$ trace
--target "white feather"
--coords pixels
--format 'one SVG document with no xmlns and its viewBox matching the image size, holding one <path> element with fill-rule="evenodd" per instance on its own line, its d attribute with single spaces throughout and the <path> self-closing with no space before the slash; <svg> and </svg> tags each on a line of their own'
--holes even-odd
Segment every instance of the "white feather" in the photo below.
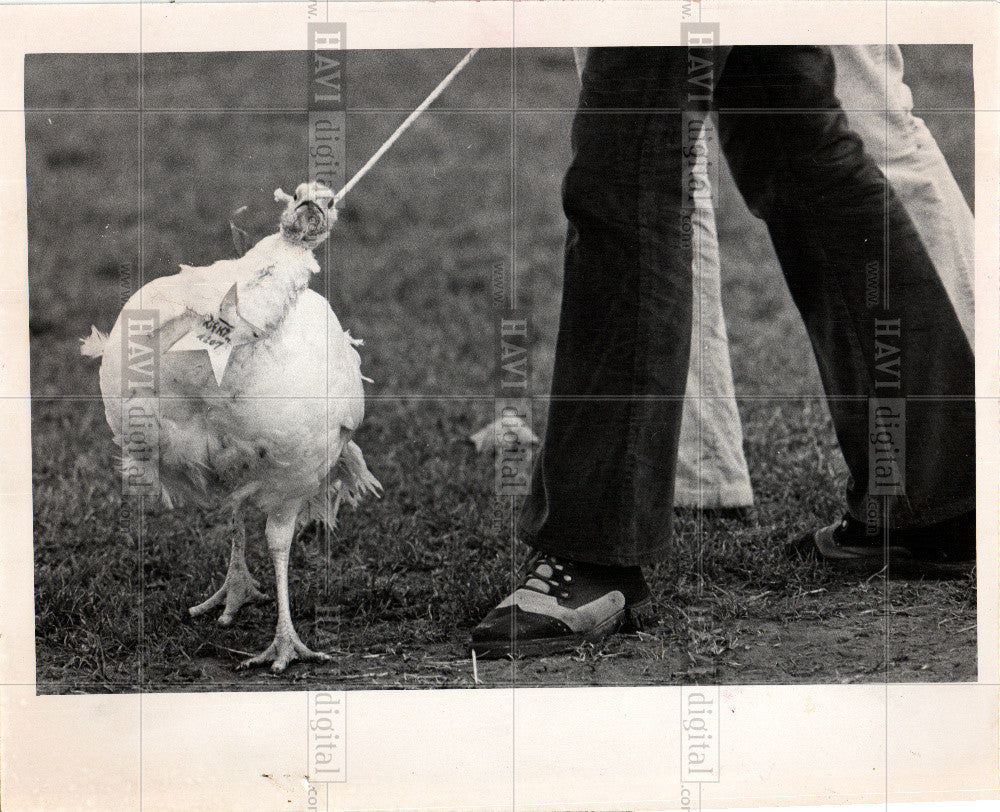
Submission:
<svg viewBox="0 0 1000 812">
<path fill-rule="evenodd" d="M 92 331 L 90 335 L 80 339 L 81 344 L 80 351 L 81 355 L 89 357 L 102 357 L 104 353 L 108 337 L 92 324 Z"/>
<path fill-rule="evenodd" d="M 364 415 L 364 395 L 357 341 L 344 330 L 325 298 L 307 287 L 310 275 L 320 270 L 311 250 L 276 234 L 261 240 L 240 259 L 222 260 L 206 267 L 181 266 L 180 273 L 152 280 L 132 296 L 108 337 L 93 334 L 81 347 L 103 355 L 99 378 L 108 422 L 118 444 L 122 446 L 122 406 L 129 396 L 146 394 L 129 386 L 121 351 L 103 352 L 105 347 L 123 347 L 123 325 L 130 313 L 155 314 L 158 326 L 153 338 L 159 383 L 155 393 L 159 424 L 159 474 L 165 499 L 174 504 L 188 500 L 249 499 L 268 513 L 296 500 L 327 502 L 328 473 L 336 466 Z M 237 289 L 239 316 L 261 329 L 260 338 L 234 347 L 220 385 L 215 380 L 206 350 L 167 351 L 217 309 L 234 284 Z"/>
</svg>

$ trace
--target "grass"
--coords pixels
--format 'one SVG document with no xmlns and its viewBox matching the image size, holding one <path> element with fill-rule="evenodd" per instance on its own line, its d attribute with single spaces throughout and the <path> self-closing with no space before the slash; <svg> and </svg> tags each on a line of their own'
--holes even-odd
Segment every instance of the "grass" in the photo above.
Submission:
<svg viewBox="0 0 1000 812">
<path fill-rule="evenodd" d="M 293 187 L 306 173 L 303 54 L 150 55 L 146 57 L 141 149 L 134 56 L 30 56 L 26 72 L 37 679 L 40 692 L 442 686 L 541 684 L 931 680 L 972 679 L 975 674 L 975 584 L 846 579 L 784 557 L 781 546 L 790 535 L 838 516 L 845 475 L 804 333 L 760 224 L 746 212 L 725 175 L 718 193 L 725 303 L 756 507 L 740 516 L 679 512 L 674 554 L 649 574 L 659 606 L 658 619 L 643 632 L 569 655 L 522 662 L 478 663 L 475 674 L 463 646 L 470 628 L 512 585 L 512 564 L 524 556 L 505 530 L 510 507 L 493 493 L 493 462 L 474 453 L 466 437 L 492 417 L 494 382 L 492 275 L 514 260 L 532 326 L 531 381 L 538 427 L 542 426 L 557 323 L 564 227 L 558 196 L 576 87 L 568 50 L 485 51 L 352 194 L 329 244 L 330 270 L 317 281 L 354 335 L 365 337 L 364 371 L 374 379 L 359 440 L 386 496 L 345 515 L 335 534 L 307 532 L 294 545 L 291 569 L 292 613 L 306 642 L 339 655 L 328 667 L 294 665 L 284 676 L 233 671 L 233 663 L 265 646 L 272 634 L 274 604 L 248 608 L 226 631 L 185 613 L 221 582 L 228 550 L 227 526 L 217 516 L 123 505 L 93 365 L 79 357 L 77 337 L 111 326 L 125 297 L 143 280 L 230 255 L 229 214 L 247 204 L 240 224 L 257 239 L 275 228 L 274 187 Z M 456 51 L 348 54 L 348 169 L 353 172 L 460 56 Z M 972 105 L 967 49 L 909 47 L 908 79 L 965 192 L 971 195 L 972 153 L 969 117 L 932 111 Z M 251 516 L 250 567 L 274 594 L 258 516 Z M 512 67 L 518 107 L 526 111 L 511 115 Z"/>
</svg>

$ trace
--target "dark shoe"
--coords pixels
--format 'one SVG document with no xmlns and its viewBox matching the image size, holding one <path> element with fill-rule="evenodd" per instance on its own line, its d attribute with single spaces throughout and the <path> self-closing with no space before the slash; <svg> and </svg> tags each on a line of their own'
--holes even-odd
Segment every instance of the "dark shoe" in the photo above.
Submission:
<svg viewBox="0 0 1000 812">
<path fill-rule="evenodd" d="M 574 648 L 586 642 L 596 642 L 621 629 L 635 630 L 641 628 L 641 618 L 651 604 L 650 592 L 639 567 L 613 567 L 588 564 L 538 553 L 529 562 L 527 575 L 521 585 L 485 617 L 472 631 L 470 646 L 479 657 L 532 656 L 554 653 Z"/>
<path fill-rule="evenodd" d="M 807 559 L 819 559 L 845 571 L 857 573 L 876 573 L 888 566 L 891 575 L 949 578 L 968 575 L 975 566 L 975 511 L 925 527 L 890 530 L 887 544 L 883 530 L 870 534 L 864 523 L 848 514 L 836 524 L 807 533 L 793 540 L 789 545 L 790 550 Z"/>
</svg>

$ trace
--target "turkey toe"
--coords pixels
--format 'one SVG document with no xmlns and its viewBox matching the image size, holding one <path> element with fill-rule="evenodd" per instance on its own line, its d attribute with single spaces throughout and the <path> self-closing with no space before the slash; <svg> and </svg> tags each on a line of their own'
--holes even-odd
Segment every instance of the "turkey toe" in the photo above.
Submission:
<svg viewBox="0 0 1000 812">
<path fill-rule="evenodd" d="M 277 674 L 283 672 L 290 663 L 297 660 L 319 662 L 328 662 L 332 660 L 331 655 L 321 652 L 312 651 L 300 640 L 294 630 L 287 632 L 278 632 L 269 647 L 260 654 L 244 661 L 239 665 L 241 669 L 270 663 L 272 672 Z"/>
</svg>

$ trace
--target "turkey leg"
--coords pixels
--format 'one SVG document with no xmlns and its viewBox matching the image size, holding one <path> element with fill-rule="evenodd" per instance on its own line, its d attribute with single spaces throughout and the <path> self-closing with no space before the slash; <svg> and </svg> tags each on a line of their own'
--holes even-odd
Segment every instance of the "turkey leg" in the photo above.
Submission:
<svg viewBox="0 0 1000 812">
<path fill-rule="evenodd" d="M 189 609 L 189 613 L 193 618 L 203 614 L 225 602 L 225 608 L 218 620 L 219 625 L 229 626 L 240 608 L 247 602 L 267 600 L 266 596 L 258 589 L 258 583 L 249 572 L 245 559 L 245 546 L 246 538 L 244 522 L 241 514 L 237 512 L 233 517 L 234 530 L 229 567 L 223 584 L 219 590 L 202 603 Z"/>
<path fill-rule="evenodd" d="M 278 608 L 278 617 L 274 640 L 264 652 L 243 662 L 240 667 L 246 667 L 271 663 L 271 670 L 275 673 L 281 673 L 293 660 L 314 661 L 329 661 L 333 658 L 328 654 L 311 651 L 299 638 L 293 625 L 290 612 L 288 585 L 288 562 L 295 529 L 295 523 L 301 504 L 296 504 L 289 509 L 268 516 L 265 531 L 269 550 L 274 565 Z"/>
</svg>

